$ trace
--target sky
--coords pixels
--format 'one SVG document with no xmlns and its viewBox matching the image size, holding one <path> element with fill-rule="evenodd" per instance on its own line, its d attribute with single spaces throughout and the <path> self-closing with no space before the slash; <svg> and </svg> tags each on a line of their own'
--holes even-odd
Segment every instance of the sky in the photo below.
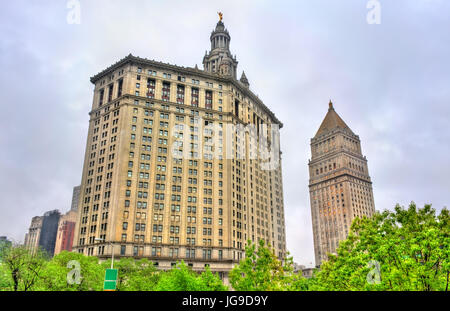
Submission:
<svg viewBox="0 0 450 311">
<path fill-rule="evenodd" d="M 373 12 L 367 0 L 228 1 L 64 0 L 48 0 L 32 1 L 16 0 L 3 3 L 0 18 L 0 235 L 5 235 L 17 242 L 22 242 L 32 217 L 54 209 L 64 212 L 70 209 L 73 187 L 80 184 L 93 91 L 89 78 L 129 54 L 183 66 L 202 68 L 202 58 L 210 46 L 209 37 L 218 20 L 217 11 L 223 12 L 223 20 L 231 36 L 230 50 L 239 60 L 238 78 L 244 69 L 252 89 L 285 125 L 281 130 L 281 140 L 287 247 L 296 262 L 309 266 L 314 265 L 314 257 L 308 184 L 309 178 L 310 140 L 315 134 L 327 111 L 330 98 L 337 112 L 361 140 L 363 154 L 367 157 L 377 210 L 393 209 L 397 203 L 406 207 L 412 200 L 419 206 L 429 203 L 438 210 L 450 204 L 450 59 L 450 0 L 380 0 L 379 24 L 368 23 L 367 15 Z M 79 23 L 69 23 L 72 10 L 66 7 L 72 2 L 79 3 L 80 13 Z"/>
</svg>

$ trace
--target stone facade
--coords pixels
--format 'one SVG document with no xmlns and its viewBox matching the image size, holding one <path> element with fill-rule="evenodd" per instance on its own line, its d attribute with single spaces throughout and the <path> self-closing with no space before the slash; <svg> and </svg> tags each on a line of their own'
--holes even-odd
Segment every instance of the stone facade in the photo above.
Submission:
<svg viewBox="0 0 450 311">
<path fill-rule="evenodd" d="M 58 230 L 56 238 L 54 256 L 65 250 L 70 251 L 72 250 L 74 234 L 75 227 L 78 214 L 76 210 L 71 210 L 61 217 L 58 224 Z"/>
<path fill-rule="evenodd" d="M 46 212 L 43 216 L 37 216 L 33 217 L 29 230 L 25 237 L 24 245 L 33 252 L 37 252 L 37 249 L 41 249 L 49 254 L 49 256 L 53 256 L 54 254 L 58 228 L 58 224 L 61 216 L 60 212 L 56 210 Z"/>
<path fill-rule="evenodd" d="M 236 74 L 238 61 L 232 55 L 229 48 L 231 38 L 222 21 L 219 21 L 216 26 L 215 30 L 211 34 L 210 38 L 211 44 L 211 51 L 206 53 L 204 57 L 203 62 L 204 70 L 211 73 L 218 73 L 224 76 L 230 76 L 236 79 Z"/>
<path fill-rule="evenodd" d="M 81 186 L 77 186 L 73 188 L 72 202 L 71 205 L 71 211 L 75 211 L 76 213 L 78 206 L 79 202 L 80 192 Z"/>
<path fill-rule="evenodd" d="M 220 20 L 211 37 L 211 51 L 204 59 L 204 70 L 167 64 L 130 55 L 90 79 L 95 86 L 84 164 L 74 243 L 76 251 L 106 259 L 110 257 L 113 250 L 116 257 L 150 258 L 162 269 L 169 269 L 177 261 L 184 260 L 196 270 L 203 270 L 206 264 L 223 276 L 243 257 L 247 239 L 256 242 L 261 238 L 273 245 L 277 256 L 284 259 L 286 252 L 284 211 L 281 166 L 281 152 L 273 153 L 268 157 L 261 153 L 255 138 L 267 136 L 267 145 L 276 146 L 277 137 L 266 134 L 283 125 L 251 90 L 245 74 L 243 82 L 236 80 L 236 62 L 229 52 L 229 35 Z M 235 132 L 236 127 L 248 127 L 253 125 L 255 130 Z M 224 63 L 228 64 L 227 70 L 217 70 Z M 276 162 L 275 166 L 268 168 L 267 162 Z"/>
<path fill-rule="evenodd" d="M 41 233 L 43 217 L 39 216 L 36 216 L 32 218 L 32 220 L 31 225 L 30 225 L 28 233 L 27 233 L 25 238 L 24 245 L 33 252 L 37 250 L 39 246 L 40 234 Z"/>
<path fill-rule="evenodd" d="M 371 179 L 368 170 L 367 159 L 362 154 L 359 136 L 355 135 L 335 111 L 330 101 L 328 112 L 314 138 L 311 139 L 311 149 L 312 157 L 309 163 L 309 172 L 310 176 L 309 185 L 313 231 L 315 257 L 316 267 L 320 265 L 327 257 L 327 253 L 335 253 L 340 241 L 347 237 L 352 221 L 355 217 L 372 216 L 375 211 Z"/>
</svg>

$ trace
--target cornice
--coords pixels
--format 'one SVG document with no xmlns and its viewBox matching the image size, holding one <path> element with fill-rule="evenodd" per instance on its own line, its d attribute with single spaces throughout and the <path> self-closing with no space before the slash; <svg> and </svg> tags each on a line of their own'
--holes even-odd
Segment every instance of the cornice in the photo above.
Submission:
<svg viewBox="0 0 450 311">
<path fill-rule="evenodd" d="M 340 154 L 346 154 L 353 157 L 358 158 L 358 159 L 366 162 L 367 164 L 367 159 L 364 155 L 357 153 L 355 153 L 347 149 L 336 149 L 331 152 L 321 155 L 316 158 L 312 159 L 309 161 L 309 165 L 313 165 L 319 162 L 326 160 L 328 160 L 328 158 L 332 158 Z"/>
<path fill-rule="evenodd" d="M 370 176 L 368 180 L 348 173 L 343 173 L 332 177 L 320 179 L 321 180 L 314 181 L 310 180 L 309 187 L 310 187 L 326 182 L 331 181 L 338 178 L 345 177 L 345 176 L 348 177 L 354 178 L 369 184 L 372 185 L 372 181 L 370 180 Z"/>
<path fill-rule="evenodd" d="M 140 64 L 150 66 L 159 69 L 176 71 L 180 73 L 185 74 L 202 77 L 203 78 L 231 84 L 242 93 L 248 97 L 254 102 L 258 104 L 273 120 L 275 124 L 276 122 L 282 129 L 283 125 L 275 115 L 252 91 L 241 84 L 238 80 L 228 76 L 222 76 L 217 73 L 210 73 L 203 70 L 187 67 L 179 66 L 138 57 L 137 57 L 130 54 L 89 79 L 94 85 L 97 81 L 110 74 L 125 64 Z"/>
</svg>

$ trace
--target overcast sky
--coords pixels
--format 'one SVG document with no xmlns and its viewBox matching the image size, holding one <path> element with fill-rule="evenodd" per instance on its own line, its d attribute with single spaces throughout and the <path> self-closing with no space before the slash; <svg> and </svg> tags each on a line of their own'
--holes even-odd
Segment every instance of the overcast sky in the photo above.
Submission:
<svg viewBox="0 0 450 311">
<path fill-rule="evenodd" d="M 311 156 L 309 143 L 327 112 L 329 99 L 333 100 L 335 109 L 349 126 L 361 138 L 363 154 L 367 157 L 374 190 L 376 210 L 392 209 L 397 202 L 404 206 L 414 200 L 419 206 L 429 202 L 438 210 L 449 205 L 450 173 L 449 157 L 450 153 L 450 0 L 381 0 L 381 24 L 367 24 L 367 0 L 325 1 L 214 1 L 80 0 L 81 24 L 68 24 L 66 0 L 48 0 L 32 1 L 15 0 L 3 2 L 0 14 L 0 234 L 22 242 L 32 217 L 53 209 L 69 210 L 73 186 L 80 184 L 93 90 L 89 78 L 129 54 L 179 65 L 202 68 L 201 62 L 206 50 L 210 47 L 209 36 L 218 20 L 217 11 L 223 11 L 223 20 L 231 36 L 231 50 L 238 58 L 238 78 L 244 69 L 251 87 L 284 124 L 281 133 L 281 146 L 283 153 L 283 175 L 288 249 L 296 262 L 310 266 L 314 263 L 312 232 L 308 187 L 308 160 Z"/>
</svg>

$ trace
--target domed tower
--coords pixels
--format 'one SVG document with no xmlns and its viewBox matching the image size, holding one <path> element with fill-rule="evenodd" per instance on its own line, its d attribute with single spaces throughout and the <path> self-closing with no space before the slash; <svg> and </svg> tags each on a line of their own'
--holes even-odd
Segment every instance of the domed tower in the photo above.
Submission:
<svg viewBox="0 0 450 311">
<path fill-rule="evenodd" d="M 236 71 L 238 62 L 235 57 L 233 57 L 230 51 L 229 46 L 231 38 L 229 34 L 222 21 L 222 13 L 219 14 L 220 19 L 216 26 L 215 30 L 213 30 L 210 37 L 211 45 L 211 51 L 206 53 L 203 60 L 203 65 L 205 71 L 213 73 L 217 73 L 221 75 L 230 76 L 234 77 L 236 80 Z"/>
</svg>

